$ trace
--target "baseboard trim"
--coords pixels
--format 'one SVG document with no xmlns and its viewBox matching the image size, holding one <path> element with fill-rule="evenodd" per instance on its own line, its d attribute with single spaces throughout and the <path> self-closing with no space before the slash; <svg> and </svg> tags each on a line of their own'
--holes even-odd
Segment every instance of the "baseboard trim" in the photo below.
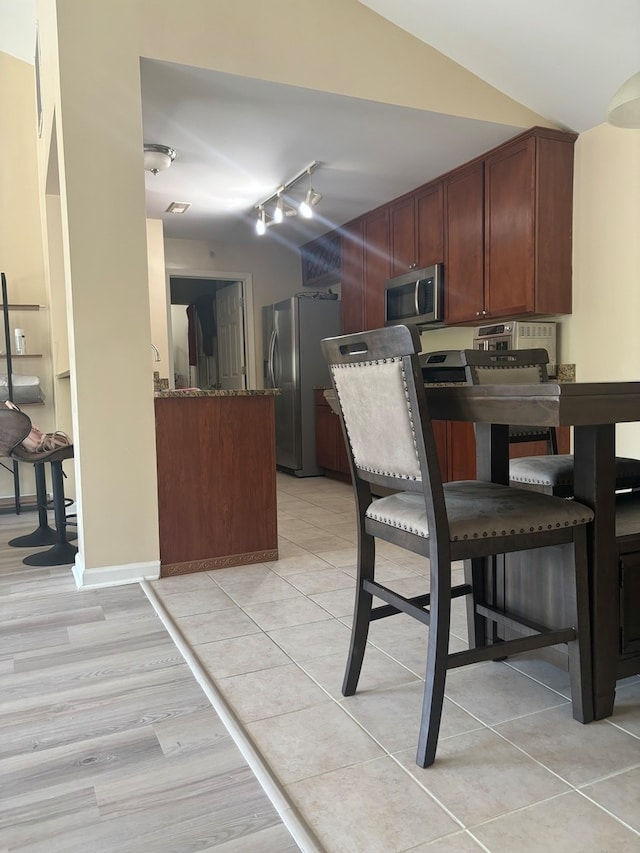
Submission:
<svg viewBox="0 0 640 853">
<path fill-rule="evenodd" d="M 160 576 L 160 561 L 154 561 L 97 567 L 93 568 L 85 568 L 82 556 L 78 553 L 72 569 L 77 589 L 93 589 L 105 587 L 137 583 L 147 580 L 157 580 Z"/>
</svg>

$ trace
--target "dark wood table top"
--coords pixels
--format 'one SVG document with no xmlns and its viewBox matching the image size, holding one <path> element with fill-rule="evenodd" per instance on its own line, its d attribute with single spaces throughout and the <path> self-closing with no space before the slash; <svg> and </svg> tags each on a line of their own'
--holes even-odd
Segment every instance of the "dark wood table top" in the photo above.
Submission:
<svg viewBox="0 0 640 853">
<path fill-rule="evenodd" d="M 588 425 L 640 421 L 640 382 L 558 383 L 471 386 L 463 384 L 440 387 L 425 386 L 431 417 L 441 420 L 504 424 L 514 423 L 539 426 Z"/>
</svg>

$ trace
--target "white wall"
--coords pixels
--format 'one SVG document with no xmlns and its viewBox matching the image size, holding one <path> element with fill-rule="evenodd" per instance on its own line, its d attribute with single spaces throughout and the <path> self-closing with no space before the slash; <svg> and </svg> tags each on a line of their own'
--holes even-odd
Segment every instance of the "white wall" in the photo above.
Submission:
<svg viewBox="0 0 640 853">
<path fill-rule="evenodd" d="M 252 278 L 254 315 L 255 359 L 256 387 L 263 388 L 262 351 L 262 307 L 290 296 L 302 290 L 300 252 L 283 249 L 275 244 L 263 240 L 241 245 L 216 243 L 215 248 L 203 241 L 185 240 L 165 238 L 165 260 L 167 269 L 208 271 L 215 277 L 216 273 L 250 274 Z"/>
</svg>

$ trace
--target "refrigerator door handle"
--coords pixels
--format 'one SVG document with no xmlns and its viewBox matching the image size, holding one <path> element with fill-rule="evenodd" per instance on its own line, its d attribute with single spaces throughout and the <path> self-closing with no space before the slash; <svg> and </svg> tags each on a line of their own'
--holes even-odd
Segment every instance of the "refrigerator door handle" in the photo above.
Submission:
<svg viewBox="0 0 640 853">
<path fill-rule="evenodd" d="M 274 328 L 271 333 L 268 352 L 268 377 L 272 388 L 277 387 L 275 377 L 275 370 L 274 361 L 276 341 L 276 332 Z"/>
</svg>

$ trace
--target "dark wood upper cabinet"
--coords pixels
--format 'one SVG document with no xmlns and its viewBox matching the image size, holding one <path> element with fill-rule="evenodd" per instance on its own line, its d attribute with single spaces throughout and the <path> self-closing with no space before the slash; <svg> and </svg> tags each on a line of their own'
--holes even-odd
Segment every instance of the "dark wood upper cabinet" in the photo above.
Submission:
<svg viewBox="0 0 640 853">
<path fill-rule="evenodd" d="M 391 276 L 400 275 L 412 269 L 425 267 L 443 261 L 443 192 L 441 182 L 421 188 L 390 206 Z"/>
<path fill-rule="evenodd" d="M 447 324 L 477 323 L 489 320 L 537 315 L 572 313 L 571 265 L 574 134 L 537 128 L 495 150 L 470 166 L 450 174 L 445 181 L 445 257 L 446 297 L 445 320 Z"/>
<path fill-rule="evenodd" d="M 344 227 L 341 231 L 341 302 L 342 332 L 346 334 L 363 330 L 363 305 L 364 301 L 363 292 L 364 275 L 363 220 L 358 219 Z"/>
<path fill-rule="evenodd" d="M 363 226 L 364 250 L 364 329 L 374 329 L 384 326 L 384 284 L 390 276 L 390 248 L 389 225 L 389 208 L 382 208 L 364 217 Z"/>
<path fill-rule="evenodd" d="M 451 324 L 481 321 L 484 302 L 484 170 L 482 161 L 457 171 L 446 179 L 444 185 L 445 283 L 445 323 Z"/>
<path fill-rule="evenodd" d="M 333 281 L 339 267 L 342 286 L 343 331 L 347 333 L 384 325 L 384 283 L 388 278 L 444 261 L 446 325 L 474 325 L 501 319 L 572 313 L 572 240 L 573 150 L 576 134 L 536 127 L 466 164 L 315 241 L 303 248 L 304 283 L 310 284 Z"/>
</svg>

